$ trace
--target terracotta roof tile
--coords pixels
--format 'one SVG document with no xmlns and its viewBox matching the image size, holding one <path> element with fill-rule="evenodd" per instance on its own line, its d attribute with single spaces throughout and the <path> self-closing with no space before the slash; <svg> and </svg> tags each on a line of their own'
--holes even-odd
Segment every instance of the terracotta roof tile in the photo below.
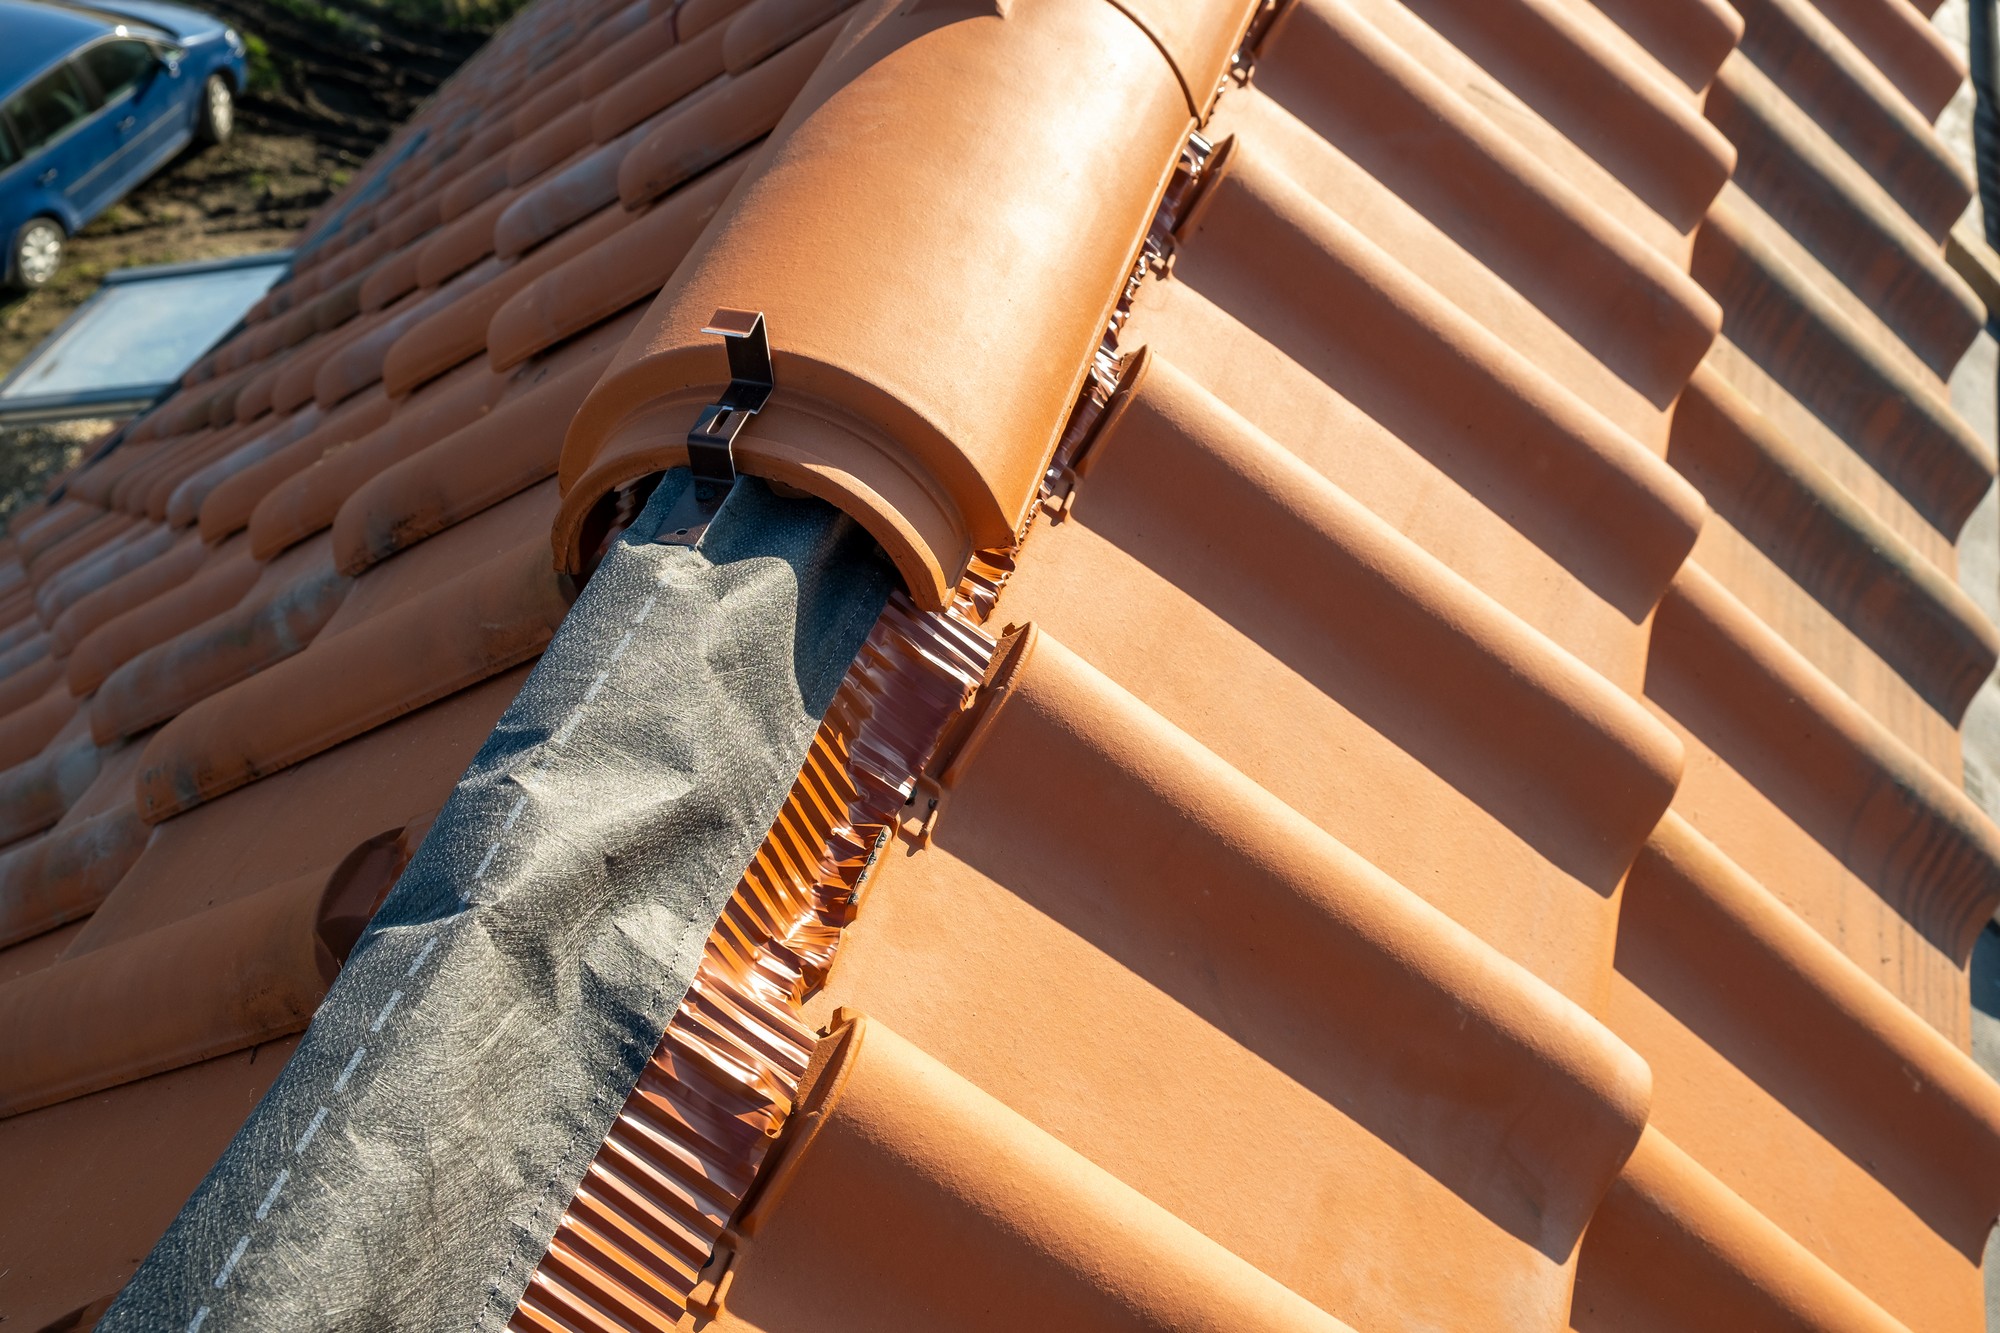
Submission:
<svg viewBox="0 0 2000 1333">
<path fill-rule="evenodd" d="M 0 1060 L 1 1313 L 30 1327 L 102 1306 L 268 1084 L 372 911 L 559 622 L 599 543 L 726 383 L 710 312 L 763 310 L 779 387 L 734 446 L 739 467 L 841 505 L 890 552 L 913 599 L 888 611 L 704 956 L 710 960 L 541 1261 L 513 1328 L 760 1328 L 1055 1327 L 1971 1328 L 1980 1248 L 2000 1200 L 2000 1089 L 1966 1057 L 1968 941 L 2000 902 L 2000 831 L 1960 789 L 1960 723 L 2000 654 L 2000 634 L 1956 582 L 1956 543 L 1995 466 L 1944 386 L 1986 316 L 1938 248 L 1972 190 L 1930 119 L 1959 88 L 1964 62 L 1904 0 L 1337 0 L 909 5 L 890 0 L 540 0 L 505 29 L 320 213 L 292 270 L 230 339 L 0 547 L 0 1026 L 18 1035 Z M 705 1133 L 700 1187 L 643 1158 Z"/>
<path fill-rule="evenodd" d="M 214 692 L 254 674 L 304 648 L 326 623 L 347 593 L 351 582 L 334 571 L 326 542 L 295 548 L 265 570 L 239 603 L 142 651 L 109 674 L 98 688 L 91 704 L 91 729 L 101 744 L 133 736 L 160 724 Z M 225 586 L 222 577 L 198 583 L 202 592 Z"/>
</svg>

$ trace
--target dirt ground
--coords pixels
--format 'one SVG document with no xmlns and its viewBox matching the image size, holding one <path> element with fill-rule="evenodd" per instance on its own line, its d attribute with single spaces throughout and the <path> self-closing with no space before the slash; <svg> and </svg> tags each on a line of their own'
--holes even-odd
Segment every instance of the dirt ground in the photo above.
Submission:
<svg viewBox="0 0 2000 1333">
<path fill-rule="evenodd" d="M 231 256 L 282 248 L 314 212 L 488 35 L 521 0 L 387 0 L 383 3 L 322 3 L 318 0 L 189 0 L 237 25 L 250 49 L 251 87 L 239 96 L 237 133 L 223 146 L 188 151 L 71 240 L 61 273 L 46 288 L 24 297 L 0 296 L 0 378 L 31 350 L 115 268 Z M 98 422 L 0 431 L 0 525 L 65 469 L 110 423 Z"/>
</svg>

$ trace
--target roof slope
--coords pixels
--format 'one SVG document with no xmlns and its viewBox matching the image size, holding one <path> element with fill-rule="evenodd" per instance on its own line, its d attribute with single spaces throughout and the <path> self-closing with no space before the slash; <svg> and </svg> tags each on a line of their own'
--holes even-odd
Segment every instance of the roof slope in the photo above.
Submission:
<svg viewBox="0 0 2000 1333">
<path fill-rule="evenodd" d="M 690 1299 L 724 1328 L 1065 1327 L 1978 1328 L 1985 1235 L 2000 1204 L 2000 1091 L 1967 1057 L 1969 947 L 2000 898 L 2000 832 L 1960 791 L 1958 725 L 2000 638 L 1955 582 L 1955 540 L 1995 467 L 1942 385 L 1986 315 L 1940 250 L 1973 189 L 1930 125 L 1965 73 L 1908 0 L 1293 0 L 1281 6 L 1051 0 L 841 7 L 832 0 L 541 0 L 506 30 L 327 208 L 291 277 L 185 383 L 15 527 L 0 617 L 0 1160 L 24 1187 L 0 1196 L 0 1312 L 32 1329 L 114 1293 L 257 1098 L 600 552 L 728 377 L 706 322 L 719 305 L 766 313 L 779 389 L 736 446 L 742 468 L 839 504 L 877 538 L 907 582 L 903 643 L 954 635 L 957 723 L 904 756 L 905 819 L 857 784 L 800 845 L 886 830 L 870 871 L 848 863 L 813 963 L 768 994 L 784 1069 L 731 1088 L 741 1122 L 771 1129 L 669 1280 L 653 1221 L 606 1241 L 605 1204 L 578 1202 L 515 1327 L 667 1326 Z M 682 1025 L 600 1161 L 657 1132 Z M 850 754 L 844 713 L 815 754 Z"/>
</svg>

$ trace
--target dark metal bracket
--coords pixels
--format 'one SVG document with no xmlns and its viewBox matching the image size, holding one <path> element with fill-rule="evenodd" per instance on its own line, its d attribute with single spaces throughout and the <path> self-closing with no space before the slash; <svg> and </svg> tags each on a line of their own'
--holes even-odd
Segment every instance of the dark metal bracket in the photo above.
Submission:
<svg viewBox="0 0 2000 1333">
<path fill-rule="evenodd" d="M 718 401 L 703 407 L 686 439 L 693 482 L 664 521 L 658 541 L 664 544 L 696 545 L 738 475 L 733 456 L 734 442 L 748 420 L 766 405 L 774 386 L 771 352 L 763 313 L 719 308 L 702 331 L 723 337 L 732 379 Z"/>
</svg>

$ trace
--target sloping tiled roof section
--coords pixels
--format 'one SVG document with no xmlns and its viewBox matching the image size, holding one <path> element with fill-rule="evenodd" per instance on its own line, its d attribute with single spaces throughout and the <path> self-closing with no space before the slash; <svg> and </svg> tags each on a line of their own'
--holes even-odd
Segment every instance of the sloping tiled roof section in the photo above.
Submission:
<svg viewBox="0 0 2000 1333">
<path fill-rule="evenodd" d="M 724 1239 L 695 1299 L 716 1327 L 777 1330 L 1299 1325 L 1309 1305 L 1353 1328 L 1971 1330 L 1982 1326 L 1980 1256 L 2000 1201 L 2000 1091 L 1966 1056 L 1970 939 L 2000 902 L 2000 834 L 1960 791 L 1958 724 L 2000 638 L 1954 582 L 1958 528 L 1991 483 L 1993 457 L 1953 412 L 1942 384 L 1986 316 L 1941 246 L 1973 192 L 1929 124 L 1965 77 L 1910 0 L 545 0 L 524 12 L 327 209 L 292 276 L 170 399 L 17 524 L 0 580 L 0 1315 L 37 1328 L 119 1287 L 271 1077 L 432 813 L 540 651 L 636 481 L 685 460 L 681 440 L 727 376 L 714 340 L 698 332 L 717 306 L 766 312 L 777 362 L 773 404 L 738 439 L 744 469 L 830 498 L 867 524 L 935 615 L 973 580 L 1013 569 L 955 612 L 1003 642 L 840 924 L 831 970 L 803 968 L 768 996 L 790 1044 L 740 1123 L 783 1136 L 651 1307 L 621 1299 L 530 1301 L 518 1327 L 667 1327 L 710 1234 Z M 535 1290 L 590 1283 L 580 1201 Z"/>
</svg>

